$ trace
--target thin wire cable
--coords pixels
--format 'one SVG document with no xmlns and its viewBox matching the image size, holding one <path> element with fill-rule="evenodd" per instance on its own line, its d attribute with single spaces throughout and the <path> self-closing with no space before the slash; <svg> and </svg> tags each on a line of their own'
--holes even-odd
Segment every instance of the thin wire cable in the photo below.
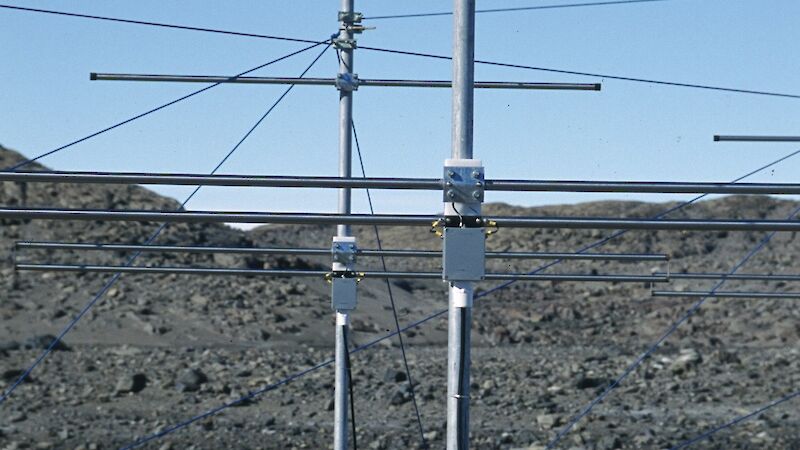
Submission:
<svg viewBox="0 0 800 450">
<path fill-rule="evenodd" d="M 2 404 L 30 374 L 52 351 L 73 328 L 80 320 L 104 295 L 119 279 L 123 273 L 115 273 L 101 289 L 67 325 L 34 362 L 0 397 L 0 404 Z M 223 165 L 287 95 L 295 85 L 290 85 L 283 93 L 237 143 L 216 166 L 211 172 L 213 176 Z M 148 245 L 154 242 L 168 224 L 164 222 L 147 240 L 144 245 Z M 202 186 L 197 186 L 189 196 L 183 201 L 178 209 L 183 209 L 194 196 L 198 193 Z M 328 48 L 327 46 L 302 73 L 301 77 L 305 75 L 321 57 Z M 125 266 L 132 265 L 143 252 L 139 250 L 126 261 Z"/>
<path fill-rule="evenodd" d="M 64 11 L 49 10 L 0 4 L 0 8 L 4 9 L 48 14 L 68 17 L 81 18 L 122 23 L 174 29 L 205 32 L 219 34 L 284 41 L 303 43 L 316 43 L 313 40 L 285 37 L 270 35 L 240 32 L 209 28 L 153 22 L 101 16 L 66 12 Z"/>
<path fill-rule="evenodd" d="M 754 90 L 724 87 L 709 85 L 666 81 L 632 77 L 586 72 L 541 67 L 518 64 L 506 63 L 475 59 L 475 64 L 480 64 L 494 66 L 572 75 L 595 77 L 623 81 L 652 84 L 667 86 L 680 87 L 745 94 L 760 95 L 796 99 L 800 99 L 800 95 L 758 90 Z M 428 53 L 416 52 L 365 46 L 359 46 L 359 49 L 380 52 L 445 60 L 452 60 L 450 56 L 432 54 Z"/>
<path fill-rule="evenodd" d="M 577 415 L 572 418 L 568 423 L 544 449 L 547 450 L 554 448 L 561 440 L 574 426 L 577 422 L 590 413 L 592 409 L 623 381 L 653 353 L 657 350 L 660 345 L 676 331 L 678 327 L 695 314 L 698 309 L 704 304 L 709 297 L 704 297 L 695 303 L 676 321 L 664 332 L 658 340 L 654 343 L 631 364 L 627 367 L 623 373 L 604 389 L 602 393 L 593 400 Z M 767 235 L 731 269 L 728 273 L 730 275 L 734 274 L 771 241 L 777 232 L 772 232 Z M 716 283 L 710 292 L 714 293 L 728 281 L 724 279 Z M 789 215 L 788 219 L 794 218 L 800 211 L 800 206 Z"/>
<path fill-rule="evenodd" d="M 177 424 L 162 431 L 143 438 L 121 449 L 128 450 L 186 427 L 197 421 L 216 414 L 230 407 L 270 391 L 310 373 L 332 364 L 335 359 L 328 360 L 314 366 L 291 375 L 284 379 L 248 394 L 241 398 L 207 411 Z M 384 341 L 409 330 L 423 325 L 446 314 L 449 310 L 443 309 L 408 325 L 356 348 L 351 353 L 357 353 L 368 349 Z M 798 154 L 800 149 L 735 179 L 732 183 L 740 181 Z M 511 285 L 513 281 L 499 285 L 492 289 L 476 294 L 475 299 L 487 296 Z M 579 252 L 602 245 L 627 231 L 623 230 L 586 247 Z M 668 210 L 654 217 L 662 216 L 681 208 L 689 205 L 703 196 L 698 197 Z M 534 273 L 555 264 L 548 264 L 528 273 Z"/>
<path fill-rule="evenodd" d="M 475 60 L 475 64 L 481 64 L 502 67 L 522 69 L 580 76 L 599 77 L 621 81 L 653 84 L 667 86 L 690 88 L 744 94 L 760 95 L 796 99 L 800 99 L 800 95 L 768 91 L 731 88 L 700 84 L 687 83 L 603 74 L 580 71 L 575 71 L 481 60 Z M 194 31 L 198 31 L 255 38 L 272 39 L 306 43 L 315 43 L 316 41 L 304 39 L 275 36 L 216 29 L 159 23 L 88 15 L 58 11 L 29 8 L 7 5 L 0 5 L 0 8 L 15 10 L 53 14 L 64 16 L 103 20 L 133 24 L 163 27 Z M 447 60 L 452 57 L 442 55 L 366 46 L 359 46 L 359 49 L 380 52 Z"/>
<path fill-rule="evenodd" d="M 353 450 L 357 450 L 356 422 L 355 415 L 354 395 L 354 391 L 351 366 L 350 353 L 348 341 L 348 329 L 347 325 L 343 325 L 342 330 L 345 352 L 345 360 L 348 382 L 350 401 L 351 423 L 352 428 Z"/>
<path fill-rule="evenodd" d="M 218 86 L 224 83 L 218 82 L 195 91 L 142 113 L 95 132 L 37 156 L 16 164 L 5 169 L 7 171 L 13 171 L 46 157 L 112 130 L 161 110 L 194 96 Z M 263 68 L 311 49 L 328 42 L 329 41 L 322 41 L 255 67 L 229 78 L 234 79 Z"/>
<path fill-rule="evenodd" d="M 616 0 L 614 1 L 606 1 L 551 5 L 545 5 L 521 7 L 500 8 L 486 9 L 479 9 L 475 11 L 476 14 L 485 13 L 518 12 L 523 11 L 541 10 L 571 8 L 601 6 L 622 5 L 627 4 L 644 3 L 661 2 L 669 0 Z M 364 17 L 364 20 L 372 20 L 395 19 L 446 16 L 452 16 L 452 11 L 446 11 L 442 12 L 421 13 L 390 15 Z"/>
<path fill-rule="evenodd" d="M 401 327 L 398 315 L 391 282 L 387 279 L 385 280 L 399 343 L 403 362 L 415 412 L 422 448 L 428 448 L 428 442 L 424 435 L 424 431 L 420 413 L 416 397 L 413 379 L 411 373 L 406 354 L 404 341 L 401 331 Z M 365 167 L 362 153 L 354 121 L 350 121 L 353 132 L 358 158 L 362 174 L 362 177 L 366 178 Z M 378 226 L 373 226 L 378 251 L 382 251 L 383 249 Z M 367 188 L 366 192 L 370 213 L 374 215 L 375 213 L 370 191 Z M 385 256 L 380 256 L 383 272 L 388 272 Z"/>
<path fill-rule="evenodd" d="M 800 391 L 797 391 L 771 403 L 748 414 L 740 416 L 733 420 L 710 430 L 696 437 L 671 448 L 670 450 L 677 450 L 685 448 L 698 442 L 706 439 L 718 432 L 731 428 L 736 425 L 757 416 L 770 409 L 800 396 Z"/>
</svg>

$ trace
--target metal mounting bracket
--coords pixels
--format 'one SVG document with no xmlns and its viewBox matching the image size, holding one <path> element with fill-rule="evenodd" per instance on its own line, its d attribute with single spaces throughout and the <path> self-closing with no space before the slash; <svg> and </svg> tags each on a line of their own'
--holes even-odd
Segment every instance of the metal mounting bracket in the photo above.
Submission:
<svg viewBox="0 0 800 450">
<path fill-rule="evenodd" d="M 336 38 L 331 41 L 335 47 L 340 50 L 352 50 L 357 48 L 357 43 L 356 39 L 346 38 Z"/>
<path fill-rule="evenodd" d="M 345 91 L 354 91 L 358 90 L 359 84 L 359 79 L 357 74 L 345 73 L 338 73 L 335 81 L 335 85 L 337 89 Z"/>
<path fill-rule="evenodd" d="M 356 237 L 337 237 L 333 238 L 331 249 L 332 257 L 332 265 L 333 275 L 330 280 L 332 287 L 331 298 L 333 309 L 338 311 L 355 309 L 357 304 L 357 279 L 354 272 L 356 261 L 357 250 Z"/>
<path fill-rule="evenodd" d="M 449 159 L 445 161 L 443 179 L 443 201 L 447 203 L 482 203 L 484 199 L 484 169 L 481 165 L 480 160 L 460 159 Z"/>
<path fill-rule="evenodd" d="M 355 237 L 334 237 L 333 240 L 331 249 L 333 266 L 333 271 L 354 271 L 357 259 L 357 254 L 358 250 Z"/>
<path fill-rule="evenodd" d="M 363 19 L 363 13 L 359 12 L 339 11 L 338 14 L 338 21 L 350 24 L 355 23 L 360 23 Z"/>
</svg>

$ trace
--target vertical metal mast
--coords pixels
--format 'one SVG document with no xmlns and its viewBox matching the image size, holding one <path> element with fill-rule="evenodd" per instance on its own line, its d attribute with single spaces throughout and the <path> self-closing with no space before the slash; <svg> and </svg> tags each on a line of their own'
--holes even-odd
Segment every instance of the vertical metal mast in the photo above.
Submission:
<svg viewBox="0 0 800 450">
<path fill-rule="evenodd" d="M 332 304 L 336 318 L 335 349 L 334 450 L 347 450 L 348 444 L 348 376 L 346 365 L 347 352 L 345 335 L 349 322 L 349 314 L 355 307 L 355 279 L 333 277 L 332 282 Z M 339 73 L 337 77 L 337 87 L 339 91 L 339 177 L 351 177 L 352 134 L 351 130 L 353 98 L 353 86 L 345 81 L 352 80 L 354 42 L 352 28 L 354 16 L 354 0 L 341 0 L 341 8 L 339 14 L 340 28 L 338 39 L 333 40 L 340 57 Z M 351 237 L 351 229 L 349 225 L 339 224 L 337 228 L 337 235 L 334 239 L 332 251 L 334 258 L 332 267 L 334 274 L 352 269 L 353 258 L 349 262 L 341 251 L 343 245 L 350 249 L 355 249 L 355 240 Z M 339 189 L 338 210 L 339 214 L 351 214 L 351 191 L 348 187 Z"/>
<path fill-rule="evenodd" d="M 449 288 L 447 415 L 447 450 L 466 450 L 469 445 L 469 403 L 470 339 L 473 296 L 473 282 L 451 280 Z M 453 88 L 452 111 L 452 144 L 451 159 L 445 165 L 460 160 L 471 160 L 473 155 L 474 57 L 474 48 L 475 0 L 454 0 L 453 29 Z M 480 216 L 480 203 L 469 202 L 465 203 L 445 203 L 445 215 Z M 446 175 L 456 173 L 452 170 L 446 170 Z M 445 242 L 446 252 L 449 244 Z M 446 242 L 449 235 L 445 234 Z"/>
</svg>

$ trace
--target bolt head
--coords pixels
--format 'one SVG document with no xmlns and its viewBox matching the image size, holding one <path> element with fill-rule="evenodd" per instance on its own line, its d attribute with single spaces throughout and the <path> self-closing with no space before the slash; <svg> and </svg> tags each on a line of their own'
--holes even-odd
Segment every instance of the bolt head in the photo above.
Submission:
<svg viewBox="0 0 800 450">
<path fill-rule="evenodd" d="M 447 193 L 447 196 L 452 199 L 453 197 L 454 199 L 456 195 L 454 191 L 453 190 L 449 190 Z"/>
<path fill-rule="evenodd" d="M 455 171 L 452 170 L 448 170 L 447 174 L 449 177 L 453 177 L 455 175 Z"/>
<path fill-rule="evenodd" d="M 481 175 L 481 172 L 477 170 L 476 170 L 472 172 L 472 177 L 476 179 L 480 179 Z"/>
<path fill-rule="evenodd" d="M 484 184 L 480 181 L 477 181 L 475 184 L 476 187 L 482 187 L 483 185 Z"/>
<path fill-rule="evenodd" d="M 475 199 L 479 199 L 481 196 L 480 192 L 478 191 L 474 191 L 472 195 Z"/>
<path fill-rule="evenodd" d="M 452 187 L 453 185 L 453 183 L 449 181 L 448 180 L 445 184 L 446 187 Z"/>
</svg>

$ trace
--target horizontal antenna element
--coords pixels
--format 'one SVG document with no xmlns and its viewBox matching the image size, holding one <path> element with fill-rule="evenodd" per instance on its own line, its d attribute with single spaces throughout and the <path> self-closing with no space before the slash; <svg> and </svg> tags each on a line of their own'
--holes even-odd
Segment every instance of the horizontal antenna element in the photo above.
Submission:
<svg viewBox="0 0 800 450">
<path fill-rule="evenodd" d="M 446 221 L 446 217 L 430 215 L 287 213 L 249 212 L 118 210 L 69 209 L 20 208 L 0 208 L 0 219 L 45 220 L 99 220 L 114 221 L 211 223 L 315 224 L 377 225 L 392 226 L 428 226 L 437 221 Z M 620 229 L 641 230 L 658 230 L 751 231 L 800 231 L 800 221 L 792 220 L 711 220 L 689 219 L 678 220 L 601 218 L 589 217 L 505 217 L 482 218 L 475 219 L 501 227 L 516 228 Z"/>
<path fill-rule="evenodd" d="M 135 81 L 168 82 L 230 83 L 237 84 L 299 85 L 337 86 L 337 78 L 305 78 L 283 77 L 246 77 L 187 75 L 124 74 L 90 73 L 90 79 L 104 81 Z M 518 89 L 541 90 L 578 90 L 601 91 L 601 83 L 548 83 L 526 82 L 479 81 L 474 83 L 474 88 L 487 89 Z M 387 79 L 361 79 L 354 76 L 355 88 L 369 86 L 393 87 L 450 88 L 453 82 L 445 80 L 409 80 Z"/>
<path fill-rule="evenodd" d="M 441 190 L 445 187 L 445 181 L 437 178 L 369 178 L 310 176 L 214 175 L 167 173 L 115 172 L 52 171 L 0 171 L 0 181 L 52 183 L 105 184 L 180 185 L 205 186 L 315 188 Z M 566 192 L 669 193 L 744 194 L 765 195 L 800 195 L 800 183 L 758 183 L 609 181 L 487 179 L 483 181 L 485 191 Z"/>
<path fill-rule="evenodd" d="M 740 136 L 732 135 L 714 135 L 714 141 L 725 142 L 800 142 L 800 136 L 750 136 L 744 135 Z"/>
<path fill-rule="evenodd" d="M 794 293 L 780 293 L 758 292 L 723 291 L 653 291 L 652 295 L 656 297 L 698 297 L 721 298 L 753 298 L 776 299 L 800 299 L 800 292 Z"/>
<path fill-rule="evenodd" d="M 258 248 L 149 245 L 102 244 L 80 243 L 36 242 L 17 242 L 14 247 L 19 250 L 30 249 L 64 250 L 104 251 L 176 252 L 185 253 L 216 253 L 307 256 L 330 256 L 332 251 L 328 248 Z M 486 258 L 505 259 L 579 260 L 634 261 L 669 261 L 669 256 L 665 254 L 607 253 L 570 253 L 548 252 L 486 252 Z M 358 249 L 354 252 L 359 256 L 366 257 L 408 257 L 441 258 L 443 254 L 439 251 L 402 249 Z"/>
<path fill-rule="evenodd" d="M 80 272 L 87 273 L 139 273 L 162 274 L 217 275 L 249 276 L 298 277 L 325 277 L 331 271 L 319 270 L 248 269 L 212 268 L 178 267 L 152 267 L 87 265 L 39 264 L 20 263 L 15 265 L 16 269 L 22 271 Z M 537 274 L 515 273 L 486 273 L 484 280 L 489 281 L 511 280 L 532 281 L 595 282 L 628 282 L 635 283 L 668 282 L 668 277 L 652 275 L 593 275 L 571 274 Z M 442 279 L 442 272 L 411 272 L 368 271 L 355 273 L 358 278 L 419 279 Z"/>
</svg>

